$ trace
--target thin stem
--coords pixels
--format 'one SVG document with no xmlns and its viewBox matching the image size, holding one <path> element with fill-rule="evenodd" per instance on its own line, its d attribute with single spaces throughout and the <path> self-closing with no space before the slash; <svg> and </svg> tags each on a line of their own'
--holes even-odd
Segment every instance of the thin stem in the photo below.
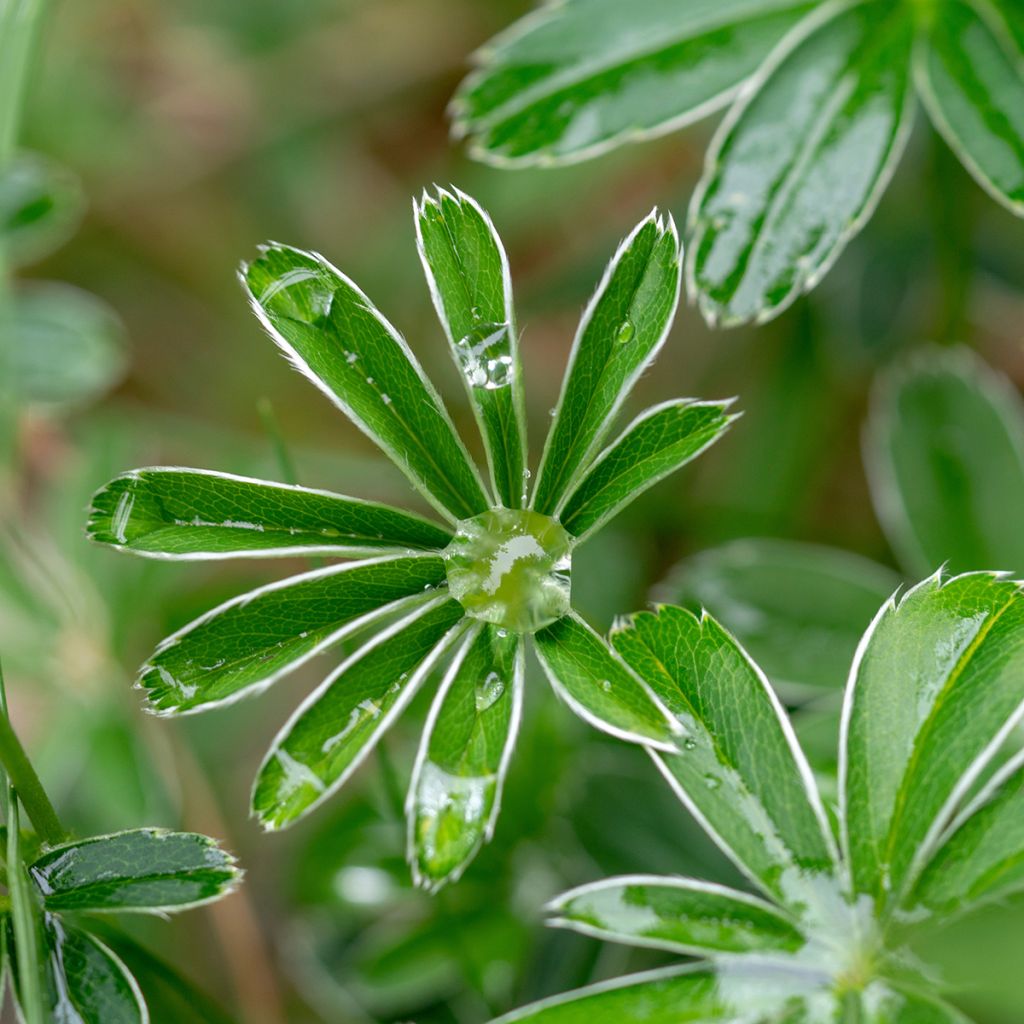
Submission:
<svg viewBox="0 0 1024 1024">
<path fill-rule="evenodd" d="M 268 398 L 264 397 L 257 401 L 257 411 L 265 431 L 272 445 L 282 479 L 286 483 L 293 485 L 298 484 L 298 474 L 272 405 Z"/>
<path fill-rule="evenodd" d="M 20 849 L 20 829 L 17 792 L 9 786 L 7 820 L 7 876 L 11 905 L 11 920 L 17 954 L 17 968 L 19 979 L 18 999 L 26 1024 L 45 1024 L 46 1018 L 43 1002 L 39 915 L 32 902 L 33 896 Z"/>
<path fill-rule="evenodd" d="M 49 845 L 58 845 L 66 839 L 67 835 L 41 782 L 10 722 L 7 706 L 2 664 L 0 666 L 0 761 L 40 839 Z"/>
</svg>

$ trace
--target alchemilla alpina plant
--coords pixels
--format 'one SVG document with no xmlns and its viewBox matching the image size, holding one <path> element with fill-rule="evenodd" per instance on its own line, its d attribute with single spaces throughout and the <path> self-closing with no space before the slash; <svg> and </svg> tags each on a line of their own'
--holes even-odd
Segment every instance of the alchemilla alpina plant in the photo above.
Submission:
<svg viewBox="0 0 1024 1024">
<path fill-rule="evenodd" d="M 675 226 L 652 211 L 621 244 L 583 315 L 534 484 L 527 466 L 523 386 L 507 259 L 487 214 L 465 194 L 440 190 L 414 204 L 419 249 L 430 290 L 483 437 L 490 475 L 486 483 L 471 460 L 441 400 L 402 337 L 352 281 L 317 254 L 271 243 L 240 273 L 256 314 L 288 359 L 393 459 L 444 521 L 435 522 L 402 510 L 316 490 L 181 468 L 141 469 L 120 476 L 97 494 L 89 523 L 90 537 L 125 551 L 156 558 L 195 559 L 316 554 L 357 559 L 295 576 L 226 602 L 164 641 L 140 673 L 151 711 L 165 715 L 198 712 L 254 694 L 317 654 L 346 640 L 352 652 L 295 713 L 274 741 L 254 783 L 252 811 L 267 829 L 282 829 L 304 816 L 343 784 L 433 671 L 449 660 L 425 730 L 408 797 L 409 856 L 416 879 L 432 889 L 459 875 L 493 828 L 521 711 L 526 644 L 531 641 L 556 693 L 582 718 L 613 735 L 671 752 L 680 728 L 657 694 L 571 609 L 571 553 L 638 494 L 719 439 L 732 421 L 727 402 L 671 401 L 647 410 L 607 444 L 615 414 L 666 338 L 679 299 L 681 250 Z"/>
<path fill-rule="evenodd" d="M 695 818 L 748 879 L 754 893 L 682 877 L 626 876 L 584 885 L 552 901 L 552 924 L 607 939 L 701 958 L 692 962 L 608 982 L 526 1007 L 502 1019 L 540 1024 L 849 1024 L 970 1024 L 960 1012 L 933 995 L 941 987 L 906 949 L 915 934 L 1024 888 L 1024 753 L 1006 740 L 1024 716 L 1024 596 L 1020 583 L 992 573 L 969 573 L 949 578 L 939 573 L 882 606 L 858 647 L 846 690 L 839 747 L 839 805 L 828 811 L 787 718 L 761 670 L 716 620 L 669 605 L 638 614 L 612 633 L 611 642 L 621 657 L 673 712 L 682 733 L 678 753 L 650 751 L 658 767 Z"/>
</svg>

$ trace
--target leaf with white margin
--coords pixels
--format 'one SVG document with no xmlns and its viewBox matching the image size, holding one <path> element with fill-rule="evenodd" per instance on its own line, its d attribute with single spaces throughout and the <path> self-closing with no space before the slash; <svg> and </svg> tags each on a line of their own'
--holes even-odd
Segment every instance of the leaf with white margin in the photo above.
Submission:
<svg viewBox="0 0 1024 1024">
<path fill-rule="evenodd" d="M 796 952 L 808 941 L 796 925 L 776 907 L 766 901 L 737 890 L 693 879 L 650 875 L 635 875 L 607 879 L 578 887 L 557 897 L 545 907 L 552 916 L 547 923 L 606 940 L 691 955 L 752 952 Z"/>
<path fill-rule="evenodd" d="M 829 897 L 836 865 L 835 851 L 819 793 L 787 717 L 766 679 L 735 639 L 708 615 L 700 617 L 675 606 L 659 606 L 655 612 L 640 612 L 613 630 L 610 640 L 618 653 L 662 700 L 679 723 L 678 754 L 653 753 L 659 768 L 701 825 L 746 875 L 771 897 L 794 911 L 813 913 L 817 896 Z"/>
<path fill-rule="evenodd" d="M 537 654 L 555 692 L 578 715 L 594 727 L 627 741 L 647 744 L 663 750 L 675 751 L 679 730 L 671 714 L 645 681 L 633 672 L 606 642 L 573 611 L 534 634 Z"/>
<path fill-rule="evenodd" d="M 334 556 L 370 555 L 391 550 L 443 549 L 452 537 L 448 530 L 416 515 L 389 506 L 319 490 L 203 470 L 174 467 L 152 467 L 121 474 L 98 491 L 93 499 L 86 531 L 91 540 L 147 557 L 174 559 L 204 559 L 328 554 Z"/>
<path fill-rule="evenodd" d="M 416 883 L 433 892 L 460 877 L 483 843 L 491 839 L 499 808 L 504 780 L 521 719 L 524 676 L 524 649 L 522 639 L 513 633 L 502 636 L 494 625 L 484 624 L 468 633 L 450 666 L 427 719 L 409 791 L 406 809 L 408 829 L 408 857 Z"/>
<path fill-rule="evenodd" d="M 396 716 L 402 711 L 463 627 L 464 612 L 460 604 L 442 593 L 380 633 L 355 652 L 300 705 L 273 742 L 255 781 L 251 802 L 253 814 L 267 831 L 286 828 L 310 812 L 338 789 L 365 758 Z"/>
<path fill-rule="evenodd" d="M 343 638 L 423 597 L 446 580 L 444 566 L 439 556 L 427 555 L 395 556 L 329 566 L 291 577 L 233 598 L 165 639 L 141 670 L 138 685 L 146 690 L 148 707 L 159 715 L 194 712 L 231 702 L 261 690 Z"/>
<path fill-rule="evenodd" d="M 472 517 L 489 507 L 482 482 L 441 400 L 403 338 L 351 280 L 319 255 L 273 243 L 262 248 L 260 257 L 242 268 L 241 275 L 255 313 L 287 357 L 362 430 L 374 440 L 437 509 L 454 520 Z"/>
<path fill-rule="evenodd" d="M 869 895 L 877 904 L 898 906 L 936 850 L 959 805 L 1024 714 L 1024 595 L 1016 582 L 988 573 L 970 573 L 950 578 L 937 574 L 882 607 L 863 639 L 851 670 L 842 717 L 839 772 L 843 839 L 855 891 Z"/>
</svg>

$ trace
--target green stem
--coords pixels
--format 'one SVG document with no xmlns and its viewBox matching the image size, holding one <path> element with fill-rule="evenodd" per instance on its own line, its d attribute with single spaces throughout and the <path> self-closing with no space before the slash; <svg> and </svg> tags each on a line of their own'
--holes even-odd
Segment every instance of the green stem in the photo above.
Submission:
<svg viewBox="0 0 1024 1024">
<path fill-rule="evenodd" d="M 298 481 L 298 474 L 272 405 L 268 398 L 264 397 L 257 401 L 257 410 L 266 433 L 272 445 L 283 481 L 291 485 L 296 485 Z"/>
<path fill-rule="evenodd" d="M 8 788 L 7 835 L 7 875 L 11 906 L 11 921 L 17 955 L 18 987 L 18 1000 L 26 1024 L 45 1024 L 46 1018 L 44 1007 L 41 950 L 40 917 L 20 850 L 20 827 L 18 809 L 18 795 L 12 788 Z"/>
<path fill-rule="evenodd" d="M 40 839 L 50 845 L 58 845 L 66 839 L 67 835 L 40 780 L 12 726 L 8 715 L 2 665 L 0 667 L 0 761 L 11 785 L 16 791 Z"/>
</svg>

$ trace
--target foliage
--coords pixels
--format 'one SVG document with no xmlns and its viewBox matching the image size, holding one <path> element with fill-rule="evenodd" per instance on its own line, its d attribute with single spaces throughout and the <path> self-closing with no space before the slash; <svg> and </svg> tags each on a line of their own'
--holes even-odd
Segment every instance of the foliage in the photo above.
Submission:
<svg viewBox="0 0 1024 1024">
<path fill-rule="evenodd" d="M 659 700 L 568 605 L 571 551 L 633 498 L 713 443 L 733 422 L 726 402 L 671 401 L 645 412 L 604 448 L 618 410 L 665 340 L 679 295 L 680 253 L 674 226 L 652 213 L 623 241 L 584 313 L 532 493 L 525 458 L 523 390 L 507 260 L 488 217 L 470 197 L 441 190 L 415 206 L 420 253 L 434 302 L 481 427 L 490 471 L 490 495 L 437 395 L 406 343 L 353 283 L 319 256 L 274 244 L 241 273 L 257 315 L 289 360 L 385 451 L 451 527 L 389 507 L 309 489 L 192 470 L 147 468 L 123 475 L 96 494 L 88 527 L 94 541 L 157 559 L 282 555 L 375 556 L 313 570 L 228 601 L 167 639 L 140 672 L 149 707 L 160 715 L 200 711 L 258 692 L 319 652 L 350 641 L 349 655 L 294 714 L 273 743 L 253 787 L 252 810 L 266 829 L 282 829 L 303 817 L 341 786 L 447 655 L 455 650 L 427 722 L 408 797 L 409 857 L 416 878 L 432 889 L 457 876 L 492 832 L 521 713 L 526 643 L 530 636 L 555 691 L 584 719 L 615 736 L 671 748 L 676 727 Z"/>
<path fill-rule="evenodd" d="M 477 66 L 451 103 L 455 135 L 469 135 L 474 156 L 500 165 L 552 164 L 584 159 L 627 141 L 658 135 L 730 106 L 706 157 L 704 176 L 690 202 L 687 287 L 709 323 L 726 326 L 771 319 L 820 281 L 850 239 L 871 216 L 903 153 L 920 99 L 932 122 L 981 186 L 1018 217 L 1024 213 L 1024 17 L 1015 0 L 733 0 L 679 4 L 669 0 L 646 0 L 626 6 L 611 0 L 570 0 L 543 5 L 476 53 Z"/>
<path fill-rule="evenodd" d="M 667 968 L 547 1000 L 501 1019 L 546 1022 L 595 1020 L 775 1022 L 852 1020 L 909 1024 L 966 1021 L 958 1011 L 930 995 L 904 945 L 913 933 L 1024 888 L 1024 839 L 1019 808 L 1024 756 L 1000 761 L 1001 746 L 1024 713 L 1024 667 L 1019 640 L 1024 618 L 1024 596 L 1018 583 L 986 572 L 947 577 L 939 573 L 882 606 L 859 646 L 846 692 L 839 751 L 840 787 L 835 830 L 784 712 L 759 668 L 716 620 L 669 605 L 638 614 L 612 632 L 611 644 L 674 712 L 685 737 L 678 753 L 651 752 L 653 760 L 690 811 L 740 869 L 760 895 L 681 877 L 629 876 L 593 883 L 564 894 L 551 904 L 552 923 L 606 939 L 700 957 L 703 962 Z"/>
</svg>

